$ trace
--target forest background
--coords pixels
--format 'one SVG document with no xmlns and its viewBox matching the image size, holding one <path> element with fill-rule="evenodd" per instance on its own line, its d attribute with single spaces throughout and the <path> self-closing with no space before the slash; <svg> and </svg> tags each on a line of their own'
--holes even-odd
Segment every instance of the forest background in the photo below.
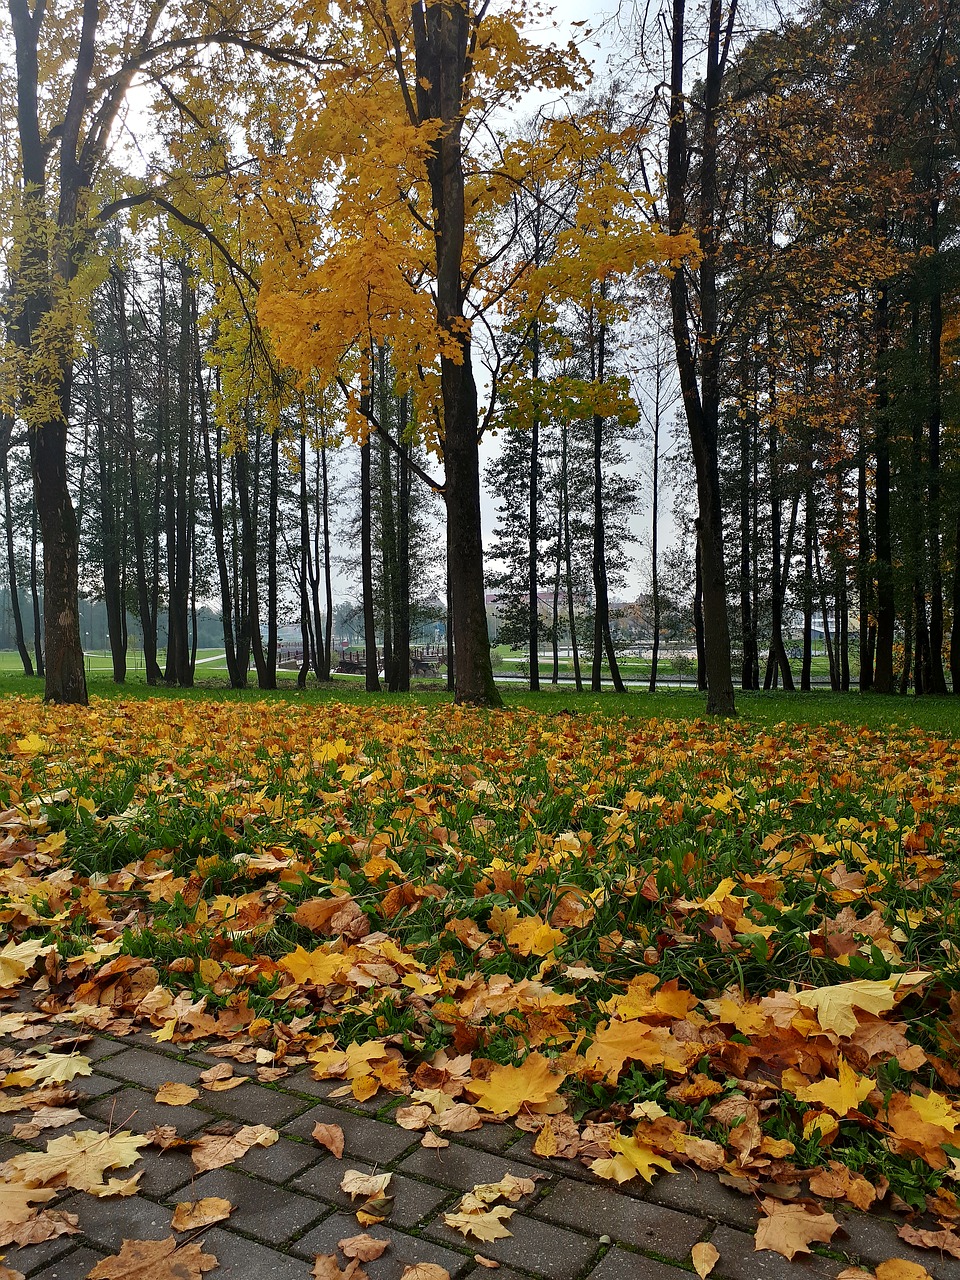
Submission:
<svg viewBox="0 0 960 1280">
<path fill-rule="evenodd" d="M 209 7 L 155 1 L 101 12 L 91 0 L 54 11 L 11 0 L 2 21 L 3 346 L 0 441 L 7 598 L 23 671 L 43 671 L 50 700 L 86 700 L 80 597 L 104 603 L 114 679 L 125 680 L 136 628 L 148 683 L 193 684 L 204 606 L 217 604 L 230 684 L 275 687 L 284 621 L 297 623 L 301 679 L 331 675 L 336 562 L 358 603 L 368 686 L 409 687 L 411 643 L 442 637 L 457 700 L 496 703 L 485 597 L 496 595 L 501 637 L 527 649 L 530 685 L 538 685 L 541 647 L 568 654 L 577 680 L 622 686 L 620 641 L 646 638 L 654 670 L 663 636 L 690 647 L 711 711 L 733 710 L 733 686 L 810 685 L 819 635 L 833 687 L 944 693 L 960 673 L 960 478 L 958 472 L 957 16 L 954 3 L 806 5 L 785 16 L 713 1 L 686 12 L 683 1 L 610 20 L 591 69 L 587 24 L 574 20 L 575 42 L 551 44 L 545 14 L 485 4 Z M 498 511 L 482 557 L 479 439 L 495 432 L 501 445 L 486 478 Z M 627 585 L 643 499 L 642 589 L 627 625 L 610 606 Z M 656 537 L 666 491 L 675 496 L 678 551 L 665 557 Z M 429 554 L 446 527 L 446 556 Z"/>
</svg>

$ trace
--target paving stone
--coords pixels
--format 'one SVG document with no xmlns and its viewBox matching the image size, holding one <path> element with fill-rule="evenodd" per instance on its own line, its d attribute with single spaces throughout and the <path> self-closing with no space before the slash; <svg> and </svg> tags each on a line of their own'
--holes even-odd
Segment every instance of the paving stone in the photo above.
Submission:
<svg viewBox="0 0 960 1280">
<path fill-rule="evenodd" d="M 925 1267 L 936 1280 L 960 1280 L 960 1260 L 932 1251 L 913 1247 L 897 1235 L 897 1222 L 886 1220 L 875 1215 L 857 1215 L 843 1222 L 845 1236 L 836 1235 L 830 1246 L 857 1256 L 861 1261 L 874 1265 L 891 1258 L 909 1259 Z"/>
<path fill-rule="evenodd" d="M 361 1228 L 354 1217 L 335 1214 L 327 1218 L 305 1236 L 291 1246 L 292 1250 L 312 1260 L 318 1254 L 336 1253 L 339 1240 L 366 1231 L 377 1239 L 389 1239 L 390 1246 L 380 1259 L 363 1264 L 371 1280 L 398 1280 L 405 1268 L 420 1262 L 433 1263 L 447 1269 L 453 1280 L 474 1267 L 472 1258 L 443 1247 L 429 1240 L 404 1234 L 383 1225 Z"/>
<path fill-rule="evenodd" d="M 505 1158 L 466 1148 L 452 1143 L 448 1148 L 434 1149 L 419 1147 L 400 1164 L 400 1171 L 425 1178 L 452 1188 L 468 1190 L 477 1184 L 499 1182 L 507 1172 L 519 1176 L 528 1176 L 526 1169 Z"/>
<path fill-rule="evenodd" d="M 83 1098 L 92 1099 L 105 1096 L 117 1091 L 122 1087 L 120 1081 L 106 1077 L 96 1072 L 86 1077 L 77 1077 L 70 1083 L 69 1087 L 77 1091 Z M 75 1105 L 83 1106 L 82 1100 Z"/>
<path fill-rule="evenodd" d="M 445 1200 L 456 1193 L 420 1182 L 395 1172 L 387 1192 L 395 1198 L 389 1221 L 391 1225 L 403 1228 L 412 1227 L 425 1218 L 432 1216 Z M 333 1157 L 328 1157 L 290 1183 L 291 1187 L 344 1208 L 356 1207 L 349 1196 L 340 1190 L 340 1183 L 347 1168 L 366 1174 L 375 1173 L 374 1167 L 364 1162 L 337 1160 Z"/>
<path fill-rule="evenodd" d="M 480 1129 L 454 1135 L 441 1134 L 453 1143 L 496 1153 L 503 1153 L 510 1148 L 510 1159 L 514 1158 L 517 1131 L 512 1124 L 485 1124 Z M 556 1172 L 556 1167 L 552 1166 L 550 1172 Z"/>
<path fill-rule="evenodd" d="M 311 1141 L 312 1129 L 319 1123 L 340 1125 L 344 1133 L 345 1151 L 350 1155 L 382 1164 L 393 1161 L 419 1139 L 418 1135 L 391 1124 L 346 1112 L 322 1104 L 311 1108 L 284 1127 L 286 1133 Z"/>
<path fill-rule="evenodd" d="M 572 1280 L 583 1272 L 598 1251 L 597 1240 L 515 1212 L 506 1224 L 512 1235 L 506 1238 L 482 1243 L 483 1254 L 499 1262 L 518 1266 L 552 1280 Z M 463 1246 L 477 1244 L 444 1225 L 442 1216 L 426 1227 L 426 1233 L 444 1243 Z"/>
<path fill-rule="evenodd" d="M 139 1133 L 144 1133 L 157 1125 L 174 1125 L 181 1136 L 192 1133 L 211 1120 L 210 1116 L 192 1106 L 172 1107 L 155 1101 L 151 1093 L 131 1087 L 125 1087 L 115 1094 L 102 1098 L 84 1107 L 86 1114 L 101 1119 L 114 1128 L 128 1128 Z"/>
<path fill-rule="evenodd" d="M 141 1154 L 141 1159 L 130 1172 L 143 1171 L 137 1189 L 146 1195 L 165 1200 L 174 1189 L 189 1185 L 197 1175 L 191 1157 L 183 1150 L 169 1149 L 165 1151 L 154 1148 L 144 1148 Z M 182 1198 L 192 1198 L 185 1194 Z"/>
<path fill-rule="evenodd" d="M 475 1270 L 470 1271 L 464 1280 L 491 1280 L 491 1269 L 477 1266 Z M 519 1274 L 511 1270 L 508 1270 L 501 1267 L 496 1271 L 496 1280 L 521 1280 Z"/>
<path fill-rule="evenodd" d="M 196 1200 L 207 1197 L 222 1197 L 235 1206 L 229 1218 L 229 1228 L 271 1243 L 280 1244 L 304 1230 L 326 1211 L 326 1206 L 306 1196 L 265 1184 L 236 1170 L 218 1169 L 203 1174 L 190 1184 L 190 1200 Z M 177 1199 L 187 1198 L 178 1194 Z"/>
<path fill-rule="evenodd" d="M 250 1149 L 242 1159 L 242 1169 L 246 1172 L 276 1183 L 285 1183 L 305 1170 L 326 1154 L 320 1147 L 281 1138 L 269 1148 L 257 1146 Z"/>
<path fill-rule="evenodd" d="M 125 1048 L 120 1054 L 107 1060 L 100 1069 L 105 1073 L 156 1091 L 164 1083 L 175 1083 L 196 1084 L 199 1078 L 200 1067 L 166 1057 L 158 1053 L 152 1053 L 140 1048 Z"/>
<path fill-rule="evenodd" d="M 391 1096 L 380 1091 L 372 1097 L 363 1101 L 356 1100 L 351 1091 L 335 1098 L 330 1096 L 344 1088 L 345 1083 L 342 1079 L 320 1080 L 313 1079 L 310 1067 L 305 1069 L 278 1082 L 280 1088 L 328 1100 L 331 1105 L 355 1111 L 361 1111 L 372 1116 L 383 1110 L 390 1104 Z"/>
<path fill-rule="evenodd" d="M 681 1169 L 675 1173 L 659 1176 L 649 1188 L 638 1179 L 636 1193 L 650 1202 L 708 1219 L 754 1231 L 759 1217 L 755 1200 L 723 1185 L 716 1176 L 705 1172 L 695 1173 L 688 1169 Z"/>
<path fill-rule="evenodd" d="M 305 1100 L 296 1098 L 258 1084 L 246 1084 L 227 1091 L 202 1091 L 198 1104 L 217 1112 L 250 1124 L 266 1124 L 275 1128 L 281 1128 L 309 1105 Z"/>
<path fill-rule="evenodd" d="M 218 1258 L 219 1268 L 210 1273 L 211 1277 L 216 1276 L 217 1280 L 250 1280 L 254 1277 L 258 1280 L 309 1280 L 312 1268 L 309 1264 L 217 1227 L 205 1233 L 198 1238 L 205 1251 Z"/>
<path fill-rule="evenodd" d="M 100 1062 L 107 1058 L 121 1053 L 125 1048 L 124 1044 L 99 1036 L 94 1036 L 90 1042 L 81 1045 L 79 1051 L 93 1062 Z"/>
<path fill-rule="evenodd" d="M 588 1280 L 689 1280 L 690 1272 L 678 1269 L 664 1261 L 648 1258 L 613 1247 L 589 1274 Z"/>
<path fill-rule="evenodd" d="M 614 1191 L 563 1180 L 555 1190 L 536 1205 L 534 1211 L 537 1215 L 598 1237 L 605 1234 L 617 1241 L 670 1258 L 686 1259 L 693 1244 L 703 1237 L 709 1224 L 702 1219 L 642 1201 L 633 1200 Z"/>
<path fill-rule="evenodd" d="M 81 1233 L 91 1241 L 112 1251 L 118 1250 L 124 1238 L 134 1240 L 154 1240 L 165 1239 L 171 1235 L 171 1208 L 153 1203 L 139 1195 L 129 1197 L 102 1199 L 83 1194 L 72 1201 L 70 1211 L 78 1214 Z"/>
<path fill-rule="evenodd" d="M 31 1275 L 30 1280 L 83 1280 L 93 1268 L 105 1255 L 97 1252 L 85 1246 L 81 1246 Z"/>
<path fill-rule="evenodd" d="M 767 1250 L 755 1251 L 753 1236 L 721 1225 L 711 1235 L 710 1240 L 719 1251 L 720 1257 L 712 1274 L 718 1280 L 831 1280 L 848 1264 L 811 1254 L 792 1263 L 777 1253 Z"/>
</svg>

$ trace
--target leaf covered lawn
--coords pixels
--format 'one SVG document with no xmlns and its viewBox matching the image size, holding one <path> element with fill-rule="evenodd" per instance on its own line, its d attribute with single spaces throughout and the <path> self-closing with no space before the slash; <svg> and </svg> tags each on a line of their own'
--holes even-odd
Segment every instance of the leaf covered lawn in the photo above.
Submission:
<svg viewBox="0 0 960 1280">
<path fill-rule="evenodd" d="M 62 1106 L 71 1074 L 30 1043 L 42 1023 L 121 1036 L 143 1027 L 178 1046 L 212 1044 L 223 1056 L 257 1064 L 260 1078 L 274 1083 L 306 1064 L 358 1100 L 402 1094 L 399 1123 L 434 1137 L 508 1119 L 532 1133 L 537 1154 L 587 1163 L 603 1179 L 652 1178 L 691 1164 L 765 1196 L 765 1213 L 815 1198 L 931 1210 L 953 1242 L 960 1160 L 960 969 L 960 745 L 917 730 L 660 721 L 416 707 L 99 701 L 87 710 L 9 698 L 0 704 L 0 924 L 0 990 L 9 997 L 32 987 L 37 1011 L 0 1011 L 0 1030 L 23 1044 L 0 1052 L 4 1108 L 59 1084 Z"/>
</svg>

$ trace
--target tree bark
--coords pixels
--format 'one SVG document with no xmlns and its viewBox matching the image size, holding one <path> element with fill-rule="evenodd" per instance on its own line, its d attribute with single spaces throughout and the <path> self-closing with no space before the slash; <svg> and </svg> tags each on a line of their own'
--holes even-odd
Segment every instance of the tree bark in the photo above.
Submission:
<svg viewBox="0 0 960 1280">
<path fill-rule="evenodd" d="M 434 119 L 443 123 L 440 135 L 429 147 L 426 166 L 434 213 L 437 319 L 447 347 L 440 360 L 449 560 L 448 571 L 452 584 L 456 702 L 492 706 L 503 705 L 493 677 L 485 607 L 480 502 L 479 419 L 468 323 L 464 314 L 463 256 L 466 224 L 465 183 L 462 156 L 462 128 L 466 95 L 471 91 L 470 76 L 475 36 L 466 4 L 415 4 L 412 11 L 417 76 L 416 93 L 418 124 Z"/>
<path fill-rule="evenodd" d="M 700 363 L 699 378 L 694 356 L 686 275 L 682 269 L 675 271 L 670 282 L 671 312 L 679 378 L 696 471 L 699 512 L 696 525 L 703 584 L 704 641 L 708 714 L 736 715 L 732 676 L 718 455 L 720 335 L 718 321 L 717 264 L 717 117 L 723 71 L 721 19 L 721 0 L 710 0 L 706 71 L 703 95 L 703 135 L 699 174 L 697 229 L 702 255 L 699 271 L 700 326 L 699 341 Z M 685 44 L 685 0 L 673 0 L 671 43 L 671 87 L 667 171 L 667 195 L 670 233 L 679 235 L 688 219 L 685 186 L 690 159 L 683 83 Z M 727 23 L 732 25 L 737 0 L 731 0 Z"/>
</svg>

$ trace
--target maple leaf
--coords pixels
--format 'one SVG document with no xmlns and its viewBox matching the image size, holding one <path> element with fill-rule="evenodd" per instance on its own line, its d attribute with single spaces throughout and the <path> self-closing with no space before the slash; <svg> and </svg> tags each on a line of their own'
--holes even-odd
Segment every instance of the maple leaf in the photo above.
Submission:
<svg viewBox="0 0 960 1280">
<path fill-rule="evenodd" d="M 616 1154 L 611 1158 L 599 1158 L 590 1163 L 589 1168 L 602 1178 L 623 1183 L 638 1175 L 651 1183 L 655 1175 L 654 1170 L 658 1168 L 674 1173 L 674 1167 L 669 1160 L 658 1154 L 650 1147 L 638 1141 L 636 1137 L 617 1135 L 610 1143 L 610 1149 Z"/>
<path fill-rule="evenodd" d="M 477 1239 L 489 1242 L 511 1236 L 512 1232 L 503 1226 L 503 1220 L 511 1217 L 516 1210 L 503 1205 L 495 1205 L 489 1210 L 477 1212 L 453 1212 L 444 1214 L 444 1221 L 446 1225 L 466 1236 L 473 1236 Z"/>
<path fill-rule="evenodd" d="M 853 1036 L 858 1026 L 855 1008 L 874 1014 L 884 1013 L 895 1006 L 897 992 L 906 987 L 916 985 L 930 976 L 927 972 L 920 971 L 908 974 L 900 974 L 881 981 L 859 980 L 798 993 L 796 997 L 798 1003 L 815 1011 L 821 1028 L 844 1036 Z"/>
<path fill-rule="evenodd" d="M 230 1201 L 220 1197 L 205 1197 L 195 1202 L 178 1202 L 175 1208 L 171 1224 L 173 1231 L 189 1231 L 202 1228 L 227 1218 L 234 1209 Z"/>
<path fill-rule="evenodd" d="M 802 1085 L 792 1089 L 799 1101 L 820 1102 L 841 1119 L 860 1105 L 872 1091 L 875 1086 L 873 1081 L 866 1077 L 860 1077 L 849 1065 L 842 1054 L 838 1056 L 838 1078 L 823 1080 L 811 1085 Z M 787 1082 L 785 1072 L 784 1087 L 793 1088 Z"/>
<path fill-rule="evenodd" d="M 534 955 L 542 957 L 550 954 L 567 940 L 563 932 L 548 925 L 538 916 L 531 916 L 524 919 L 508 930 L 505 936 L 505 941 L 510 948 L 522 956 Z"/>
<path fill-rule="evenodd" d="M 19 1181 L 0 1181 L 0 1246 L 10 1243 L 13 1239 L 13 1231 L 20 1225 L 33 1218 L 36 1211 L 36 1206 L 54 1198 L 56 1191 L 29 1186 Z"/>
<path fill-rule="evenodd" d="M 25 1153 L 9 1160 L 4 1168 L 17 1174 L 27 1183 L 38 1186 L 54 1183 L 88 1191 L 104 1189 L 103 1175 L 107 1170 L 130 1167 L 139 1157 L 139 1149 L 148 1143 L 146 1138 L 125 1130 L 113 1135 L 88 1130 L 79 1130 L 48 1142 L 45 1153 Z"/>
<path fill-rule="evenodd" d="M 265 1125 L 243 1126 L 234 1135 L 205 1134 L 191 1142 L 191 1157 L 196 1171 L 201 1172 L 225 1166 L 241 1158 L 254 1146 L 269 1147 L 279 1140 L 278 1132 Z"/>
<path fill-rule="evenodd" d="M 202 1252 L 200 1244 L 188 1243 L 178 1246 L 174 1236 L 161 1241 L 139 1241 L 123 1240 L 120 1252 L 97 1263 L 87 1274 L 87 1280 L 200 1280 L 201 1274 L 217 1266 L 217 1260 L 213 1255 Z"/>
<path fill-rule="evenodd" d="M 83 1119 L 82 1113 L 76 1108 L 39 1107 L 29 1121 L 19 1123 L 14 1126 L 12 1132 L 12 1137 L 30 1141 L 36 1137 L 46 1128 L 59 1128 Z"/>
<path fill-rule="evenodd" d="M 797 1253 L 810 1252 L 809 1245 L 814 1241 L 825 1243 L 830 1240 L 840 1225 L 832 1214 L 822 1212 L 818 1213 L 804 1205 L 777 1201 L 766 1196 L 759 1207 L 767 1216 L 760 1221 L 755 1236 L 755 1250 L 771 1249 L 792 1261 Z"/>
<path fill-rule="evenodd" d="M 325 948 L 319 948 L 311 952 L 306 951 L 302 946 L 298 946 L 295 950 L 282 958 L 278 963 L 279 967 L 287 971 L 297 983 L 306 985 L 327 986 L 340 980 L 351 969 L 352 961 L 350 956 L 342 953 L 329 951 Z"/>
<path fill-rule="evenodd" d="M 89 1076 L 93 1072 L 90 1060 L 78 1054 L 58 1054 L 51 1051 L 39 1062 L 24 1069 L 11 1072 L 4 1079 L 4 1086 L 18 1085 L 23 1086 L 35 1084 L 41 1081 L 49 1083 L 66 1083 L 78 1076 Z"/>
<path fill-rule="evenodd" d="M 496 1066 L 485 1081 L 470 1080 L 467 1088 L 481 1107 L 494 1114 L 514 1115 L 526 1106 L 550 1102 L 555 1096 L 567 1073 L 554 1074 L 551 1061 L 535 1051 L 527 1057 L 521 1066 Z"/>
<path fill-rule="evenodd" d="M 820 1170 L 811 1177 L 809 1185 L 813 1194 L 831 1199 L 846 1199 L 862 1210 L 867 1211 L 877 1198 L 877 1189 L 861 1175 L 857 1174 L 835 1161 L 831 1161 L 828 1170 Z"/>
</svg>

